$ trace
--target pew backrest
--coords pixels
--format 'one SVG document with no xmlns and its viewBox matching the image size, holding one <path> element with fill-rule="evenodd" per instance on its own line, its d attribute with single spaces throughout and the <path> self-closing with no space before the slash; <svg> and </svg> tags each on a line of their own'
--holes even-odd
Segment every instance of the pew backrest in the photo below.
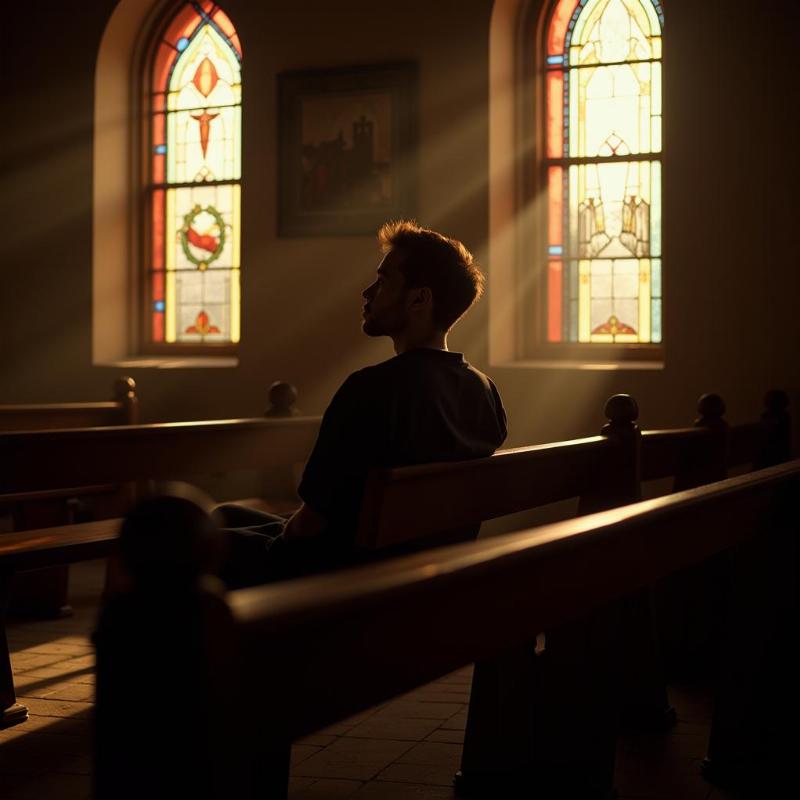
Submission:
<svg viewBox="0 0 800 800">
<path fill-rule="evenodd" d="M 609 461 L 615 443 L 605 437 L 597 436 L 573 441 L 498 451 L 490 457 L 465 461 L 428 464 L 372 472 L 368 477 L 356 540 L 358 546 L 369 550 L 385 548 L 447 532 L 473 529 L 483 521 L 584 494 L 597 485 L 597 477 Z"/>
<path fill-rule="evenodd" d="M 220 420 L 41 431 L 0 433 L 0 494 L 56 489 L 100 483 L 174 479 L 188 475 L 204 475 L 235 469 L 257 469 L 279 466 L 306 458 L 314 443 L 320 422 L 319 417 L 298 417 L 285 418 Z"/>
<path fill-rule="evenodd" d="M 358 546 L 368 551 L 395 548 L 414 541 L 426 546 L 473 538 L 482 521 L 572 498 L 581 497 L 580 512 L 585 513 L 636 501 L 641 498 L 641 482 L 671 477 L 676 491 L 726 478 L 729 469 L 746 464 L 759 468 L 789 459 L 788 400 L 783 392 L 774 391 L 767 394 L 764 413 L 760 422 L 729 427 L 724 420 L 725 403 L 716 395 L 703 395 L 698 402 L 699 415 L 694 427 L 639 432 L 635 422 L 639 414 L 634 400 L 626 395 L 614 395 L 605 408 L 609 419 L 602 436 L 500 451 L 487 458 L 375 471 L 368 476 L 356 540 Z"/>
<path fill-rule="evenodd" d="M 104 426 L 114 426 L 136 424 L 139 418 L 139 400 L 134 379 L 126 376 L 115 380 L 113 388 L 113 399 L 109 401 L 36 404 L 0 404 L 0 431 L 27 431 Z"/>
</svg>

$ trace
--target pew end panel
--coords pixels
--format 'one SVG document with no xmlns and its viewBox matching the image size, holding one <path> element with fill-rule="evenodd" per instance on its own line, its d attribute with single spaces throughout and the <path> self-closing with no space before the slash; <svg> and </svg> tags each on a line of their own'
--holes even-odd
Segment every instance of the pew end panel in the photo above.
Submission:
<svg viewBox="0 0 800 800">
<path fill-rule="evenodd" d="M 63 491 L 36 491 L 0 496 L 0 524 L 5 517 L 5 527 L 15 531 L 67 524 L 122 514 L 128 506 L 128 492 L 123 488 L 100 481 L 97 486 L 65 487 Z M 139 399 L 134 378 L 124 376 L 114 380 L 112 400 L 104 402 L 88 402 L 0 405 L 0 431 L 34 431 L 127 425 L 136 424 L 139 416 Z M 63 566 L 58 568 L 43 568 L 32 573 L 15 576 L 10 607 L 13 614 L 29 617 L 56 617 L 71 613 L 68 603 L 68 568 Z"/>
</svg>

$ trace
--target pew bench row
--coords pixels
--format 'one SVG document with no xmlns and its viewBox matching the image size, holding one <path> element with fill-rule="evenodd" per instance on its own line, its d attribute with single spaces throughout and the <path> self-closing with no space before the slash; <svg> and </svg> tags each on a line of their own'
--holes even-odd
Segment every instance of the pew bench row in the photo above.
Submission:
<svg viewBox="0 0 800 800">
<path fill-rule="evenodd" d="M 605 408 L 609 420 L 600 437 L 501 451 L 486 459 L 376 471 L 368 480 L 356 542 L 366 554 L 380 552 L 383 556 L 472 538 L 482 521 L 578 496 L 582 514 L 640 500 L 641 479 L 674 475 L 677 488 L 711 481 L 742 458 L 757 465 L 779 461 L 786 448 L 786 398 L 772 393 L 762 423 L 728 429 L 723 420 L 724 405 L 714 396 L 701 397 L 698 427 L 684 430 L 638 433 L 636 401 L 625 395 L 613 396 Z M 187 463 L 195 473 L 247 467 L 264 468 L 304 460 L 313 445 L 319 423 L 318 418 L 292 417 L 284 419 L 236 420 L 0 434 L 0 496 L 12 492 L 45 491 L 109 481 L 139 485 L 150 480 L 184 477 Z M 0 538 L 0 572 L 6 596 L 14 570 L 81 560 L 85 553 L 112 553 L 119 523 L 110 521 L 23 532 Z M 657 678 L 656 653 L 640 654 L 642 678 L 631 675 L 632 696 L 626 713 L 643 718 L 670 713 L 662 680 Z M 1 699 L 6 725 L 18 721 L 25 710 L 16 706 L 7 646 L 0 640 Z M 740 430 L 745 430 L 751 449 L 727 446 L 740 438 Z"/>
<path fill-rule="evenodd" d="M 739 670 L 743 617 L 731 618 L 726 666 L 734 669 L 720 685 L 736 683 L 738 695 L 717 697 L 709 755 L 718 776 L 728 767 L 766 781 L 765 770 L 776 766 L 769 748 L 785 740 L 790 751 L 796 708 L 763 707 L 753 701 L 763 689 L 756 676 L 773 675 L 770 696 L 796 697 L 795 627 L 778 627 L 770 621 L 797 622 L 785 598 L 770 592 L 776 565 L 796 570 L 793 559 L 800 516 L 794 499 L 800 486 L 800 460 L 671 495 L 518 533 L 428 551 L 338 573 L 224 594 L 208 579 L 168 582 L 150 579 L 146 549 L 136 554 L 138 584 L 131 593 L 113 599 L 104 611 L 97 635 L 98 665 L 95 772 L 98 800 L 153 796 L 190 795 L 199 798 L 279 798 L 287 796 L 289 742 L 475 661 L 491 660 L 533 641 L 538 631 L 554 630 L 608 608 L 665 576 L 727 550 L 739 556 L 735 591 L 740 609 L 749 599 L 773 596 L 759 606 L 765 624 L 748 632 L 750 649 L 762 660 L 756 672 Z M 612 787 L 581 784 L 582 776 L 565 769 L 564 754 L 550 749 L 547 710 L 534 704 L 526 709 L 529 723 L 523 769 L 510 775 L 491 774 L 489 796 L 600 798 Z M 150 716 L 141 714 L 167 686 L 172 686 L 170 725 L 153 725 Z M 176 550 L 175 574 L 192 575 L 195 549 L 187 544 L 182 557 Z M 465 773 L 487 762 L 465 743 Z M 606 774 L 613 774 L 613 751 L 600 753 Z M 792 764 L 778 760 L 785 772 L 775 780 L 788 776 Z M 187 531 L 174 531 L 178 543 Z M 574 740 L 587 734 L 573 729 Z"/>
</svg>

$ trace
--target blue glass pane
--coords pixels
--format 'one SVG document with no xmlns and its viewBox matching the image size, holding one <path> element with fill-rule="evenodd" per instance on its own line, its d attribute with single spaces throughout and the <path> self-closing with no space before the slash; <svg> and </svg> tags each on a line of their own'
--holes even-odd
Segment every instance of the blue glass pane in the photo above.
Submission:
<svg viewBox="0 0 800 800">
<path fill-rule="evenodd" d="M 179 52 L 185 50 L 189 43 L 189 39 L 186 37 L 181 37 L 178 41 L 176 46 Z"/>
<path fill-rule="evenodd" d="M 160 154 L 165 154 L 167 150 L 167 148 L 165 144 L 162 144 L 155 146 L 154 151 L 155 149 L 155 153 Z"/>
<path fill-rule="evenodd" d="M 165 305 L 164 301 L 160 300 L 161 301 L 156 301 L 154 304 L 154 310 L 158 312 L 163 312 L 165 309 Z"/>
<path fill-rule="evenodd" d="M 550 255 L 563 255 L 563 246 L 549 246 L 548 251 Z"/>
<path fill-rule="evenodd" d="M 653 259 L 651 263 L 651 281 L 652 287 L 651 291 L 653 297 L 661 297 L 661 259 Z"/>
</svg>

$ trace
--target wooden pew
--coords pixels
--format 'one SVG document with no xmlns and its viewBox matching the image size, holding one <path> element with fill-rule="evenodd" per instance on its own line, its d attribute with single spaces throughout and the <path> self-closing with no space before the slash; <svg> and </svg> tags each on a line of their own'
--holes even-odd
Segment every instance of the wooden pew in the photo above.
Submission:
<svg viewBox="0 0 800 800">
<path fill-rule="evenodd" d="M 429 534 L 439 538 L 444 527 L 476 524 L 484 519 L 578 495 L 584 511 L 637 500 L 639 444 L 635 403 L 624 395 L 611 399 L 607 409 L 610 420 L 601 437 L 500 453 L 486 461 L 487 474 L 479 462 L 414 467 L 374 474 L 367 492 L 359 537 L 360 544 L 372 549 L 404 544 L 404 537 L 416 539 L 415 547 L 440 540 L 425 541 Z M 59 470 L 27 470 L 23 455 L 31 457 L 28 463 L 63 464 L 66 454 L 78 451 L 81 456 L 71 462 L 70 481 L 91 483 L 104 474 L 115 480 L 140 480 L 144 477 L 173 478 L 183 473 L 184 463 L 192 463 L 194 472 L 215 471 L 228 461 L 242 467 L 263 465 L 259 445 L 247 427 L 264 428 L 263 423 L 242 420 L 233 422 L 187 423 L 140 427 L 126 431 L 116 429 L 66 432 L 0 441 L 0 453 L 6 465 L 20 464 L 20 468 L 0 472 L 0 489 L 22 491 L 28 486 L 57 486 L 62 479 Z M 658 678 L 642 680 L 633 693 L 634 703 L 647 695 L 649 707 L 662 715 L 668 706 L 662 682 Z M 104 538 L 112 540 L 116 534 L 116 522 L 80 530 L 77 544 L 83 546 L 88 535 L 94 547 Z M 455 486 L 469 502 L 447 503 L 436 500 L 446 486 Z M 43 533 L 54 553 L 61 530 Z M 286 461 L 274 432 L 268 435 L 277 449 L 277 462 Z M 422 504 L 433 510 L 433 515 L 406 514 Z M 9 669 L 6 703 L 14 696 Z M 26 546 L 23 541 L 15 543 L 15 554 Z"/>
<path fill-rule="evenodd" d="M 135 424 L 139 417 L 139 399 L 134 378 L 125 376 L 114 380 L 113 399 L 109 401 L 41 404 L 0 404 L 0 431 L 23 431 Z M 12 498 L 0 498 L 0 535 L 7 530 L 23 530 L 78 522 L 86 516 L 85 501 L 90 498 L 95 508 L 112 508 L 120 487 L 105 485 L 84 487 L 79 494 L 69 488 L 46 492 L 33 492 Z M 44 617 L 59 616 L 69 613 L 68 598 L 69 567 L 65 566 L 42 569 L 16 578 L 10 603 L 14 613 Z"/>
<path fill-rule="evenodd" d="M 181 793 L 199 798 L 285 798 L 288 772 L 288 742 L 478 660 L 486 660 L 530 642 L 539 631 L 555 629 L 640 590 L 671 573 L 753 539 L 764 541 L 770 531 L 799 525 L 797 504 L 785 502 L 800 488 L 799 460 L 684 492 L 527 531 L 420 553 L 344 572 L 225 594 L 209 579 L 197 580 L 198 550 L 184 530 L 176 531 L 173 568 L 180 581 L 163 580 L 164 561 L 148 570 L 146 555 L 153 541 L 131 530 L 130 547 L 139 583 L 129 595 L 112 600 L 103 613 L 97 636 L 98 671 L 95 782 L 97 800 L 139 797 L 157 787 L 159 798 Z M 171 694 L 169 723 L 155 725 L 152 712 L 166 687 Z M 514 796 L 551 798 L 548 788 L 527 784 Z"/>
<path fill-rule="evenodd" d="M 48 492 L 76 491 L 85 486 L 134 483 L 174 479 L 240 469 L 266 470 L 305 460 L 314 444 L 320 421 L 318 417 L 272 417 L 268 418 L 118 426 L 0 433 L 0 497 L 8 501 Z M 36 529 L 0 535 L 0 707 L 0 727 L 24 720 L 28 710 L 16 703 L 5 632 L 5 618 L 11 581 L 16 571 L 70 563 L 114 553 L 120 519 L 114 518 L 94 522 Z"/>
<path fill-rule="evenodd" d="M 629 726 L 659 730 L 674 722 L 653 624 L 652 589 L 622 600 L 621 608 L 547 634 L 549 652 L 537 659 L 532 642 L 496 662 L 476 665 L 459 787 L 465 791 L 492 787 L 517 772 L 514 759 L 527 766 L 531 749 L 550 748 L 549 769 L 584 775 L 591 785 L 610 785 L 609 760 L 601 752 L 614 752 L 617 712 Z M 672 477 L 675 490 L 725 477 L 726 463 L 715 473 L 716 452 L 727 453 L 718 433 L 729 430 L 723 418 L 724 404 L 717 395 L 703 395 L 698 404 L 700 415 L 694 428 L 642 433 L 640 442 L 635 402 L 623 395 L 611 399 L 606 410 L 609 421 L 599 438 L 500 452 L 486 460 L 418 466 L 372 473 L 367 486 L 358 537 L 364 547 L 416 545 L 420 537 L 435 545 L 484 520 L 578 496 L 580 513 L 631 503 L 640 498 L 640 479 Z M 764 442 L 776 443 L 771 424 L 740 426 L 750 433 L 750 448 L 741 450 L 750 462 L 769 463 Z M 605 663 L 607 672 L 585 670 L 585 654 L 591 649 L 595 666 Z M 612 684 L 621 686 L 621 707 L 613 702 Z M 610 652 L 616 624 L 623 626 L 615 642 L 621 653 Z M 540 761 L 535 770 L 538 782 L 549 765 Z M 574 730 L 592 731 L 584 741 L 575 736 Z"/>
<path fill-rule="evenodd" d="M 769 466 L 789 460 L 791 452 L 791 429 L 786 392 L 771 389 L 765 396 L 760 422 L 729 426 L 724 418 L 725 402 L 716 394 L 703 395 L 698 404 L 698 415 L 693 427 L 682 430 L 646 431 L 642 434 L 642 481 L 672 478 L 672 491 L 678 491 L 725 478 L 733 471 Z M 670 672 L 713 673 L 718 655 L 730 566 L 728 554 L 721 554 L 711 561 L 665 579 L 655 588 L 652 599 L 656 610 L 660 645 Z"/>
<path fill-rule="evenodd" d="M 44 404 L 0 404 L 0 431 L 26 431 L 136 424 L 139 419 L 139 400 L 134 379 L 124 375 L 113 382 L 113 400 L 98 402 L 79 402 Z"/>
</svg>

